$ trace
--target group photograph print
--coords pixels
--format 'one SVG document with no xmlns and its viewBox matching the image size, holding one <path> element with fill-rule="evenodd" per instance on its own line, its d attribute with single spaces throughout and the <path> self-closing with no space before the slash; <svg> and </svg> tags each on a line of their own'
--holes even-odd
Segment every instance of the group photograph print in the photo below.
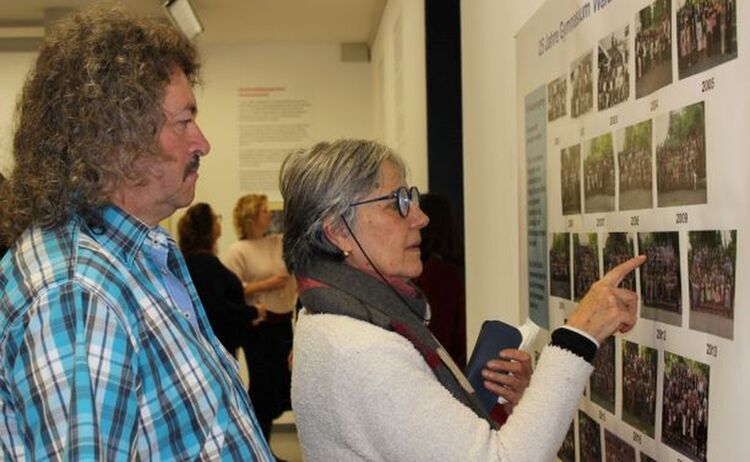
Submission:
<svg viewBox="0 0 750 462">
<path fill-rule="evenodd" d="M 709 399 L 710 367 L 703 363 L 666 351 L 664 355 L 663 401 L 662 422 L 662 442 L 696 462 L 706 462 L 709 418 Z"/>
<path fill-rule="evenodd" d="M 712 231 L 692 231 L 688 233 L 688 276 L 690 315 L 689 325 L 691 329 L 713 334 L 730 340 L 734 338 L 734 308 L 737 230 Z"/>
<path fill-rule="evenodd" d="M 665 207 L 700 204 L 707 204 L 706 138 L 704 101 L 703 101 L 657 116 L 654 120 L 654 135 L 656 147 L 657 189 L 657 202 L 659 207 Z"/>
<path fill-rule="evenodd" d="M 598 110 L 602 111 L 608 109 L 628 100 L 630 95 L 630 60 L 629 37 L 630 26 L 626 25 L 620 29 L 616 30 L 599 41 L 598 46 L 597 67 L 598 71 L 597 82 L 598 93 L 597 91 Z"/>
<path fill-rule="evenodd" d="M 561 190 L 562 212 L 563 215 L 581 214 L 581 144 L 576 144 L 561 150 Z"/>
<path fill-rule="evenodd" d="M 623 232 L 609 232 L 606 237 L 603 251 L 604 269 L 603 274 L 607 273 L 616 266 L 634 257 L 635 253 L 633 235 Z M 635 271 L 628 274 L 621 282 L 619 287 L 635 292 L 636 291 L 635 276 Z"/>
<path fill-rule="evenodd" d="M 653 438 L 655 433 L 657 384 L 657 375 L 658 353 L 656 349 L 626 340 L 622 340 L 622 419 L 637 430 Z"/>
<path fill-rule="evenodd" d="M 605 462 L 636 462 L 636 455 L 635 448 L 626 442 L 621 438 L 615 434 L 605 429 Z"/>
<path fill-rule="evenodd" d="M 609 132 L 588 140 L 584 143 L 583 162 L 584 196 L 584 213 L 611 212 L 615 210 L 615 170 L 612 133 Z"/>
<path fill-rule="evenodd" d="M 593 107 L 594 94 L 593 61 L 593 51 L 589 50 L 581 55 L 571 63 L 570 73 L 571 89 L 571 117 L 575 119 L 589 112 Z"/>
<path fill-rule="evenodd" d="M 557 119 L 567 115 L 567 78 L 565 74 L 548 83 L 547 88 L 547 94 L 548 100 L 547 104 L 548 116 L 548 121 L 552 122 Z"/>
<path fill-rule="evenodd" d="M 574 281 L 574 301 L 580 301 L 583 296 L 587 293 L 589 289 L 600 277 L 598 251 L 598 235 L 595 233 L 573 233 L 573 249 L 574 263 L 573 267 Z"/>
<path fill-rule="evenodd" d="M 600 345 L 593 362 L 594 370 L 590 378 L 590 400 L 612 414 L 615 413 L 615 336 L 611 336 Z"/>
<path fill-rule="evenodd" d="M 682 314 L 681 279 L 680 268 L 679 232 L 638 232 L 638 245 L 639 253 L 647 256 L 646 262 L 639 268 L 641 297 L 641 317 L 647 319 L 663 322 L 676 326 L 681 326 Z"/>
<path fill-rule="evenodd" d="M 617 146 L 619 201 L 619 210 L 651 209 L 653 205 L 653 182 L 652 127 L 652 122 L 650 119 L 618 130 L 615 137 Z"/>
<path fill-rule="evenodd" d="M 571 279 L 570 266 L 571 262 L 570 255 L 570 233 L 553 233 L 552 238 L 552 244 L 549 253 L 550 277 L 550 295 L 570 300 L 571 298 Z"/>
<path fill-rule="evenodd" d="M 657 0 L 639 11 L 635 17 L 635 76 L 636 98 L 644 97 L 663 87 L 672 83 L 672 19 L 671 0 Z"/>
<path fill-rule="evenodd" d="M 601 430 L 598 422 L 584 412 L 579 410 L 578 414 L 579 432 L 579 462 L 601 462 L 602 458 Z"/>
<path fill-rule="evenodd" d="M 576 450 L 575 441 L 574 424 L 572 421 L 561 446 L 558 451 L 557 456 L 562 462 L 575 462 L 575 458 Z"/>
<path fill-rule="evenodd" d="M 676 23 L 677 21 L 678 59 L 679 78 L 682 79 L 709 69 L 738 57 L 737 36 L 737 0 L 677 0 Z"/>
</svg>

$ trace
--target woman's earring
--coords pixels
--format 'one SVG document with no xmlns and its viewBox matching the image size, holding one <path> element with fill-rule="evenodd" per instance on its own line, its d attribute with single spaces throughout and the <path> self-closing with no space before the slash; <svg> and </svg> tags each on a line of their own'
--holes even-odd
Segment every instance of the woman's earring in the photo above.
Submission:
<svg viewBox="0 0 750 462">
<path fill-rule="evenodd" d="M 351 252 L 347 250 L 342 250 L 342 251 L 344 258 L 348 258 L 346 257 L 350 256 Z"/>
</svg>

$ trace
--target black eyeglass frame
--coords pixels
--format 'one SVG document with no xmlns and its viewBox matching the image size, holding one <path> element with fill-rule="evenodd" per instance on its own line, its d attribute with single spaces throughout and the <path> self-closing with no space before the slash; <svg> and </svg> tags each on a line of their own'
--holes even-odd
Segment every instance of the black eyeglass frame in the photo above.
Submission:
<svg viewBox="0 0 750 462">
<path fill-rule="evenodd" d="M 420 195 L 419 191 L 416 186 L 412 186 L 409 188 L 402 186 L 386 195 L 364 200 L 351 203 L 348 207 L 355 207 L 366 204 L 386 200 L 395 199 L 397 208 L 400 214 L 403 218 L 407 217 L 410 210 L 410 205 L 413 203 L 419 207 Z"/>
</svg>

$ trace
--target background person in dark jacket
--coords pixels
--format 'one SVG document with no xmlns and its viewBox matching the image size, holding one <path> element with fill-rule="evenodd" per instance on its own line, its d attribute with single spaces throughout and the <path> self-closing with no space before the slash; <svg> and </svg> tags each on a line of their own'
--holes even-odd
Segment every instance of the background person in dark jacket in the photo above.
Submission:
<svg viewBox="0 0 750 462">
<path fill-rule="evenodd" d="M 465 281 L 463 263 L 463 248 L 457 230 L 457 225 L 450 202 L 447 197 L 432 193 L 420 195 L 420 207 L 430 220 L 426 227 L 421 230 L 421 242 L 420 246 L 423 271 L 413 282 L 423 291 L 430 305 L 431 317 L 428 327 L 460 367 L 465 368 L 467 359 L 466 339 Z"/>
<path fill-rule="evenodd" d="M 179 246 L 185 257 L 188 269 L 204 306 L 210 323 L 216 335 L 227 350 L 235 357 L 237 348 L 245 344 L 253 326 L 264 319 L 264 310 L 259 310 L 254 306 L 245 304 L 244 292 L 242 284 L 235 274 L 225 267 L 216 256 L 216 243 L 221 233 L 220 216 L 216 215 L 207 203 L 197 203 L 190 207 L 178 222 Z"/>
</svg>

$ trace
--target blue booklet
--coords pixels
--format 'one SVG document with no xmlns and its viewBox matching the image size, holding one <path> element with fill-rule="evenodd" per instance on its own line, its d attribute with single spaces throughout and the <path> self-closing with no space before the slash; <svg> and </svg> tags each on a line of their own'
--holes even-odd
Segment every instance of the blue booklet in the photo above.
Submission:
<svg viewBox="0 0 750 462">
<path fill-rule="evenodd" d="M 498 400 L 498 396 L 486 389 L 484 385 L 484 379 L 481 373 L 488 361 L 498 357 L 499 352 L 507 348 L 519 348 L 523 340 L 521 332 L 515 327 L 498 320 L 488 320 L 483 323 L 466 370 L 466 376 L 488 412 L 492 412 Z"/>
</svg>

